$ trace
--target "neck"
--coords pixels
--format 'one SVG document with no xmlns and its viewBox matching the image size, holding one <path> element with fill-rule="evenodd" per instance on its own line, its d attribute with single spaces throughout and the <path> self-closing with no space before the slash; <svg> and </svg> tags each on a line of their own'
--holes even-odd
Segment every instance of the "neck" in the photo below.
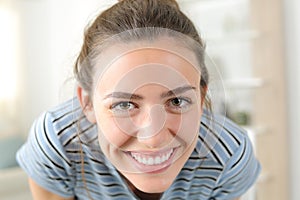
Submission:
<svg viewBox="0 0 300 200">
<path fill-rule="evenodd" d="M 142 191 L 141 191 L 134 187 L 135 188 L 131 189 L 137 197 L 138 197 L 143 200 L 159 200 L 161 197 L 163 193 L 146 193 Z"/>
<path fill-rule="evenodd" d="M 163 194 L 164 193 L 146 193 L 138 189 L 125 177 L 120 173 L 119 173 L 121 176 L 126 182 L 129 188 L 139 199 L 146 200 L 159 200 Z"/>
</svg>

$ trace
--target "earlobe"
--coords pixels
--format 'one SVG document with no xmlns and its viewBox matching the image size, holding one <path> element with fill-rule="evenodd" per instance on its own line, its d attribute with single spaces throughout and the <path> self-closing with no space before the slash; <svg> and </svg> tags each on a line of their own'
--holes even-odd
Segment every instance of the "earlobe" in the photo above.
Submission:
<svg viewBox="0 0 300 200">
<path fill-rule="evenodd" d="M 92 123 L 96 123 L 96 119 L 94 109 L 92 103 L 88 94 L 82 87 L 78 86 L 77 87 L 77 96 L 80 103 L 82 109 L 87 119 Z"/>
</svg>

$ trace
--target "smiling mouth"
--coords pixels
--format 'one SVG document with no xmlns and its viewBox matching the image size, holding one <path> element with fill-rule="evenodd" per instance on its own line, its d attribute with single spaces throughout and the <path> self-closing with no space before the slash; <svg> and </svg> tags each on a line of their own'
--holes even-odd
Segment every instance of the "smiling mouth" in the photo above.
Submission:
<svg viewBox="0 0 300 200">
<path fill-rule="evenodd" d="M 172 154 L 173 154 L 174 150 L 173 148 L 166 151 L 158 153 L 144 153 L 134 152 L 130 152 L 130 156 L 136 161 L 141 164 L 148 166 L 152 166 L 159 165 L 163 164 L 170 159 Z"/>
</svg>

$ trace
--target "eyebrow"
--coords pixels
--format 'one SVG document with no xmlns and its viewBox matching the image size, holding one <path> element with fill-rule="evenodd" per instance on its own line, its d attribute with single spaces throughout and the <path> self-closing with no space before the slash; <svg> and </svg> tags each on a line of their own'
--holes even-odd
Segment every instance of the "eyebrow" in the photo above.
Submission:
<svg viewBox="0 0 300 200">
<path fill-rule="evenodd" d="M 110 94 L 109 94 L 104 97 L 104 99 L 111 98 L 129 99 L 132 99 L 139 100 L 143 99 L 143 97 L 139 95 L 129 93 L 123 92 L 114 92 Z"/>
<path fill-rule="evenodd" d="M 143 96 L 135 94 L 123 92 L 114 92 L 105 96 L 103 99 L 113 98 L 126 99 L 130 99 L 139 100 L 143 99 Z M 176 88 L 172 90 L 170 90 L 161 94 L 161 98 L 165 98 L 170 96 L 174 96 L 185 92 L 191 90 L 195 90 L 196 88 L 196 87 L 188 85 L 187 86 L 183 86 Z"/>
<path fill-rule="evenodd" d="M 161 94 L 162 99 L 163 98 L 171 96 L 175 96 L 179 94 L 183 93 L 190 90 L 196 90 L 196 87 L 188 85 L 186 86 L 179 87 L 174 89 Z"/>
</svg>

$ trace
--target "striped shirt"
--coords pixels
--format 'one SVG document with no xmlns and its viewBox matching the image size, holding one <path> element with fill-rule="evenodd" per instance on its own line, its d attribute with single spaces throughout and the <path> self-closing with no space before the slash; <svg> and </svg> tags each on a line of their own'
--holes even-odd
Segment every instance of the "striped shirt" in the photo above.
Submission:
<svg viewBox="0 0 300 200">
<path fill-rule="evenodd" d="M 33 124 L 27 141 L 17 153 L 18 163 L 35 182 L 47 190 L 66 198 L 71 197 L 78 199 L 125 199 L 138 199 L 128 186 L 126 182 L 102 152 L 99 145 L 97 135 L 97 126 L 89 122 L 84 116 L 77 99 L 74 98 L 42 114 Z M 260 171 L 260 165 L 254 155 L 251 143 L 245 131 L 224 117 L 216 116 L 211 124 L 206 114 L 203 114 L 197 143 L 195 148 L 179 174 L 168 190 L 164 192 L 161 199 L 184 199 L 207 200 L 212 199 L 229 200 L 240 196 L 253 185 Z"/>
</svg>

